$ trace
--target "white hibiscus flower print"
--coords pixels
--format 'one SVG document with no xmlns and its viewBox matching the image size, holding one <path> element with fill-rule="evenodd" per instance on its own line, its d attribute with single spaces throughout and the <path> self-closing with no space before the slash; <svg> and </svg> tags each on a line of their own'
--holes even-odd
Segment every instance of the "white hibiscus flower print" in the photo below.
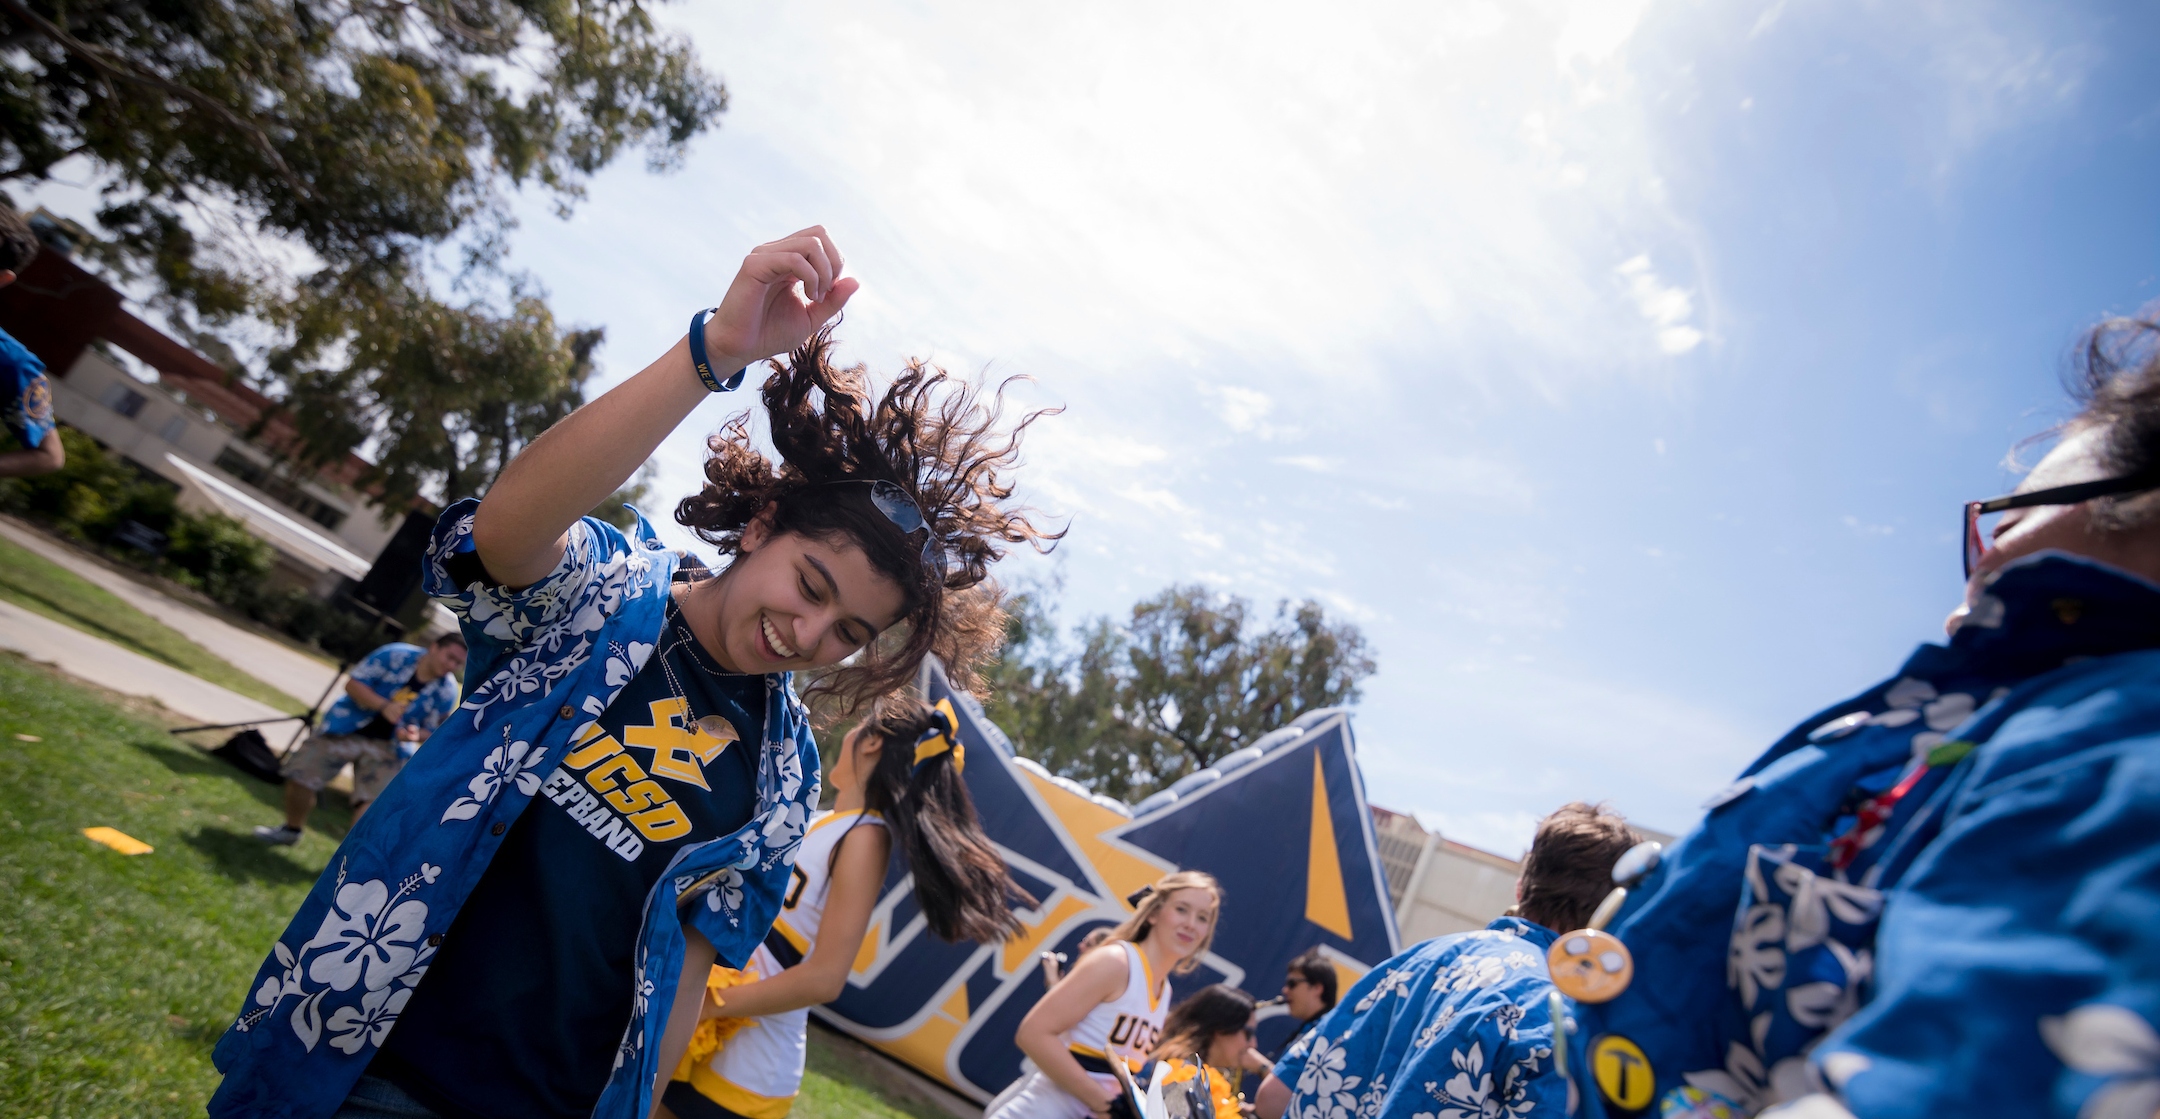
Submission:
<svg viewBox="0 0 2160 1119">
<path fill-rule="evenodd" d="M 1420 1033 L 1414 1044 L 1416 1048 L 1421 1050 L 1431 1047 L 1451 1026 L 1457 1015 L 1456 1009 L 1450 1006 L 1443 1009 L 1439 1015 Z"/>
<path fill-rule="evenodd" d="M 341 1007 L 331 1016 L 326 1025 L 333 1034 L 329 1041 L 332 1046 L 348 1054 L 355 1054 L 364 1046 L 380 1046 L 413 993 L 411 986 L 394 990 L 386 988 L 367 993 L 357 1007 L 349 1005 Z"/>
<path fill-rule="evenodd" d="M 1851 925 L 1865 924 L 1878 916 L 1885 898 L 1881 891 L 1817 875 L 1792 859 L 1793 847 L 1767 849 L 1759 846 L 1751 849 L 1748 876 L 1758 900 L 1770 897 L 1760 871 L 1764 861 L 1772 864 L 1771 880 L 1788 896 L 1785 924 L 1785 947 L 1788 952 L 1802 951 L 1828 940 L 1833 919 Z"/>
<path fill-rule="evenodd" d="M 1391 993 L 1407 996 L 1410 979 L 1407 969 L 1397 969 L 1386 974 L 1356 1005 L 1356 1011 L 1365 1012 Z"/>
<path fill-rule="evenodd" d="M 482 808 L 496 797 L 501 788 L 514 782 L 522 794 L 530 796 L 538 792 L 542 779 L 536 768 L 546 759 L 547 747 L 533 749 L 530 743 L 522 740 L 503 745 L 490 752 L 483 761 L 482 770 L 468 783 L 469 795 L 457 799 L 445 811 L 439 822 L 470 819 L 478 815 Z"/>
<path fill-rule="evenodd" d="M 1857 1011 L 1860 994 L 1872 973 L 1872 959 L 1869 949 L 1853 950 L 1835 939 L 1824 942 L 1844 974 L 1844 982 L 1821 981 L 1799 985 L 1786 991 L 1787 1008 L 1797 1023 L 1814 1029 L 1826 1030 L 1841 1023 Z"/>
<path fill-rule="evenodd" d="M 1345 1048 L 1323 1036 L 1315 1039 L 1309 1056 L 1300 1073 L 1295 1093 L 1297 1119 L 1349 1119 L 1356 1104 L 1354 1090 L 1363 1078 L 1344 1075 L 1347 1054 Z"/>
<path fill-rule="evenodd" d="M 1491 1019 L 1496 1029 L 1502 1037 L 1511 1040 L 1515 1039 L 1517 1029 L 1526 1016 L 1526 1011 L 1519 1005 L 1509 1003 L 1497 1007 L 1491 1014 Z"/>
<path fill-rule="evenodd" d="M 1728 958 L 1728 985 L 1739 991 L 1745 1008 L 1752 1011 L 1762 990 L 1779 988 L 1783 983 L 1786 971 L 1786 955 L 1779 943 L 1785 939 L 1785 911 L 1775 904 L 1757 904 L 1750 907 L 1737 923 L 1729 945 Z"/>
<path fill-rule="evenodd" d="M 1509 968 L 1503 959 L 1483 957 L 1457 961 L 1436 983 L 1434 988 L 1457 992 L 1493 987 L 1505 982 Z"/>
<path fill-rule="evenodd" d="M 1432 1119 L 1506 1119 L 1510 1113 L 1503 1095 L 1496 1095 L 1493 1077 L 1485 1067 L 1481 1045 L 1473 1042 L 1467 1050 L 1457 1050 L 1450 1056 L 1457 1073 L 1432 1093 L 1442 1106 Z"/>
<path fill-rule="evenodd" d="M 2063 1016 L 2042 1017 L 2038 1028 L 2044 1042 L 2065 1065 L 2079 1072 L 2108 1079 L 2106 1084 L 2088 1098 L 2078 1113 L 2080 1119 L 2151 1119 L 2160 1109 L 2160 1036 L 2146 1019 L 2125 1007 L 2101 1002 L 2078 1007 Z"/>
<path fill-rule="evenodd" d="M 380 991 L 401 975 L 414 963 L 429 907 L 417 900 L 398 901 L 382 880 L 346 884 L 339 889 L 315 936 L 301 950 L 301 956 L 322 948 L 306 968 L 307 979 L 345 992 L 361 982 L 368 991 Z"/>
</svg>

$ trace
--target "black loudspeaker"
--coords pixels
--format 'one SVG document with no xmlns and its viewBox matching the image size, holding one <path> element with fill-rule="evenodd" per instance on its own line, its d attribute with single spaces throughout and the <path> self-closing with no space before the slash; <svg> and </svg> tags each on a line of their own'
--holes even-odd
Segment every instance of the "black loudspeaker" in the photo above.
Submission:
<svg viewBox="0 0 2160 1119">
<path fill-rule="evenodd" d="M 395 616 L 401 611 L 420 584 L 422 577 L 422 563 L 436 519 L 434 515 L 416 511 L 408 514 L 396 533 L 384 547 L 365 578 L 353 587 L 348 597 L 380 616 Z"/>
</svg>

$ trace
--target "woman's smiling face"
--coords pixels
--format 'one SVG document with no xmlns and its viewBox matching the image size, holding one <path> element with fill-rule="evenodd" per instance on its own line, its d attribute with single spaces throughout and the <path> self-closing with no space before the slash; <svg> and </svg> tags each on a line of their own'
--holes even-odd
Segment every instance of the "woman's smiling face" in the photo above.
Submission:
<svg viewBox="0 0 2160 1119">
<path fill-rule="evenodd" d="M 770 534 L 769 519 L 760 517 L 744 530 L 738 557 L 720 576 L 692 588 L 684 614 L 699 642 L 731 671 L 758 674 L 808 670 L 840 663 L 900 620 L 906 601 L 899 584 L 873 566 L 863 548 L 842 536 L 831 542 L 794 533 Z"/>
<path fill-rule="evenodd" d="M 1199 887 L 1189 887 L 1173 891 L 1164 900 L 1152 922 L 1151 938 L 1160 937 L 1179 959 L 1192 956 L 1206 940 L 1214 925 L 1218 904 L 1214 891 Z"/>
</svg>

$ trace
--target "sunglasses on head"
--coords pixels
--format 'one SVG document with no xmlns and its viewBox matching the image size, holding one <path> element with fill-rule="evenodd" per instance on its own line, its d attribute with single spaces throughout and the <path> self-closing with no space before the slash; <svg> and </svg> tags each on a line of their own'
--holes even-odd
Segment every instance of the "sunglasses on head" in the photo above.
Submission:
<svg viewBox="0 0 2160 1119">
<path fill-rule="evenodd" d="M 871 502 L 885 518 L 904 534 L 926 531 L 926 538 L 919 557 L 926 570 L 934 571 L 942 582 L 947 570 L 947 557 L 932 523 L 915 500 L 899 484 L 886 480 L 851 479 L 830 483 L 834 485 L 862 484 L 869 486 Z"/>
</svg>

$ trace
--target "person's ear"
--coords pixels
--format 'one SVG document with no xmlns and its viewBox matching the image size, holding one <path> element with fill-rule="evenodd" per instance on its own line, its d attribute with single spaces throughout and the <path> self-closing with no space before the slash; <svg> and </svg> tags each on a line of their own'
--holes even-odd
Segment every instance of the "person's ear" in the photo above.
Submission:
<svg viewBox="0 0 2160 1119">
<path fill-rule="evenodd" d="M 17 273 L 11 270 L 0 269 L 0 287 L 5 287 L 12 283 L 17 277 Z"/>
<path fill-rule="evenodd" d="M 768 502 L 760 511 L 743 529 L 738 547 L 739 553 L 747 555 L 764 546 L 774 535 L 773 527 L 777 514 L 777 502 Z"/>
</svg>

